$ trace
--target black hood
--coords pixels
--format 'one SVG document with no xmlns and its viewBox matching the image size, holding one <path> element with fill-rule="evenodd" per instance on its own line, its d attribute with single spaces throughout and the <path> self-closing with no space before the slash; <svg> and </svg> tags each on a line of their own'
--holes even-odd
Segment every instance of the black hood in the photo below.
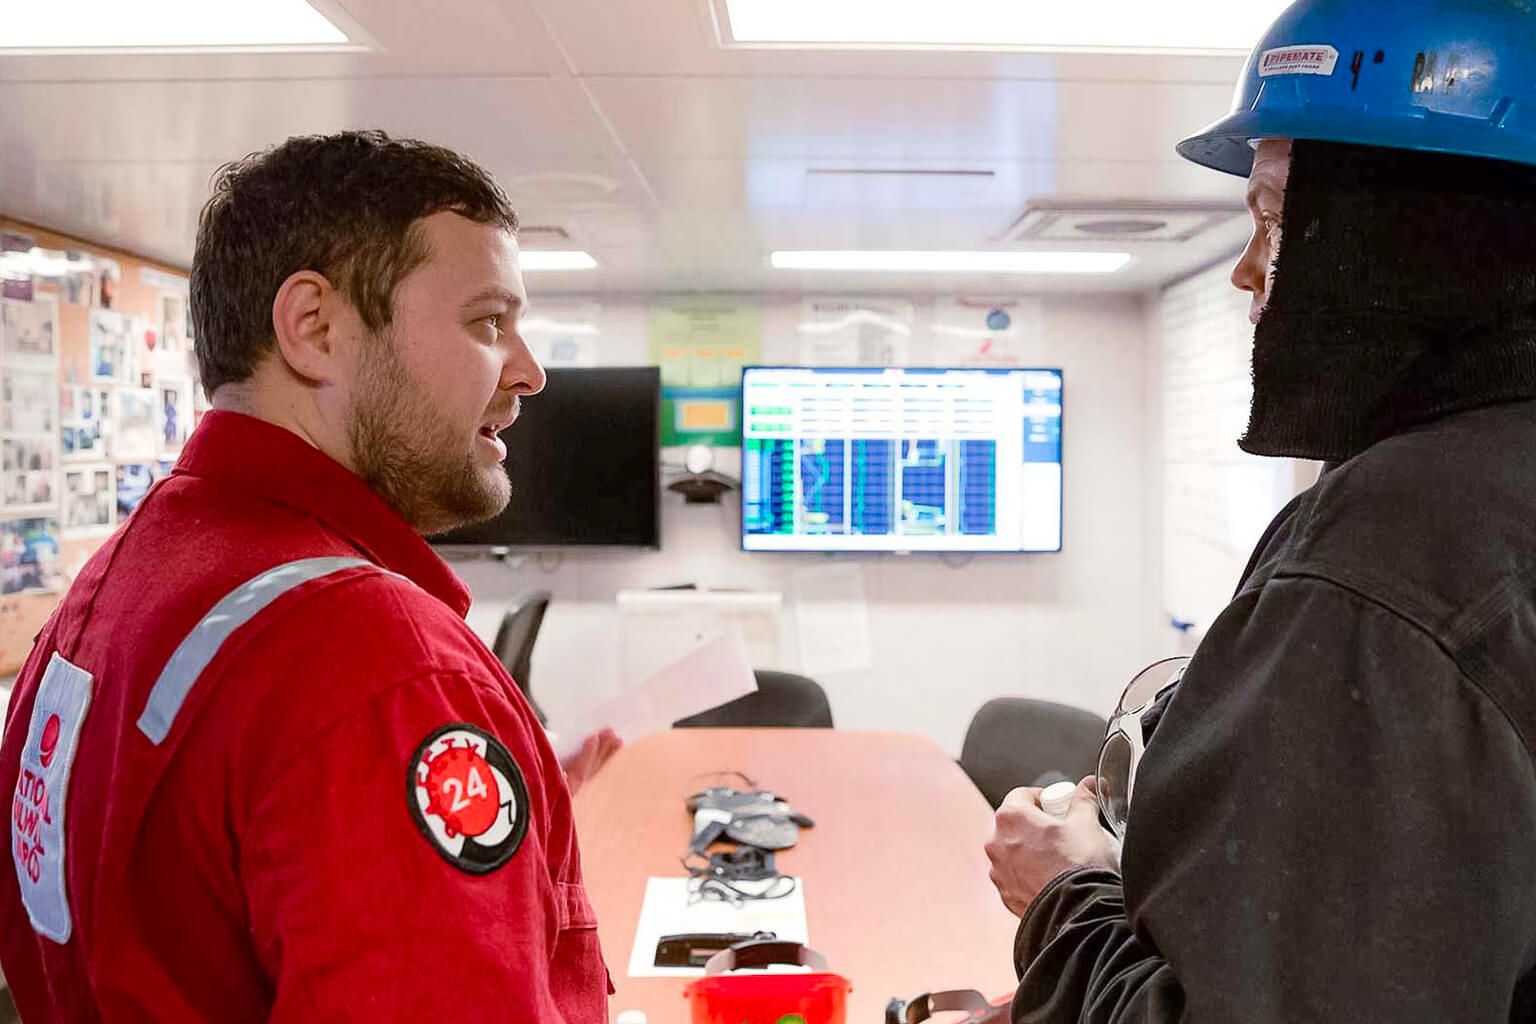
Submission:
<svg viewBox="0 0 1536 1024">
<path fill-rule="evenodd" d="M 1536 397 L 1536 169 L 1512 163 L 1300 140 L 1294 146 L 1272 294 L 1254 336 L 1252 418 L 1240 446 L 1251 453 L 1339 462 L 1412 425 L 1478 406 Z"/>
</svg>

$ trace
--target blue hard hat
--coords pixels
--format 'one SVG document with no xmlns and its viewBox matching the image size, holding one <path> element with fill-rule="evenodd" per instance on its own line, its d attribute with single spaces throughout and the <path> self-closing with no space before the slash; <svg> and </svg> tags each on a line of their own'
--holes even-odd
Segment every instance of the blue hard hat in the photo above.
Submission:
<svg viewBox="0 0 1536 1024">
<path fill-rule="evenodd" d="M 1536 6 L 1529 0 L 1300 0 L 1282 14 L 1249 57 L 1229 115 L 1177 146 L 1182 157 L 1214 169 L 1246 177 L 1252 171 L 1254 142 L 1275 138 L 1314 140 L 1463 155 L 1536 165 Z"/>
</svg>

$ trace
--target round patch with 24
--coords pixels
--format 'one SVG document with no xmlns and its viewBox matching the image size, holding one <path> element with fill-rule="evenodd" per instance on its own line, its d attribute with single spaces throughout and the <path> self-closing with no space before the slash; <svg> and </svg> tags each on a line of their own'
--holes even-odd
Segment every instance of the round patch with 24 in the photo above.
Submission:
<svg viewBox="0 0 1536 1024">
<path fill-rule="evenodd" d="M 466 723 L 453 723 L 437 728 L 422 741 L 409 761 L 407 805 L 419 830 L 446 861 L 469 874 L 484 874 L 502 866 L 519 850 L 527 831 L 528 790 L 522 771 L 506 747 L 485 729 Z"/>
</svg>

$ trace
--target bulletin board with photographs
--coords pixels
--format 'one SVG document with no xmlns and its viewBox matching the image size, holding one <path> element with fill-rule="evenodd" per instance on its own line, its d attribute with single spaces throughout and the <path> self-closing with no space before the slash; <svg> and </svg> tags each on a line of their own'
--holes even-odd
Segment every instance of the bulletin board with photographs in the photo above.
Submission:
<svg viewBox="0 0 1536 1024">
<path fill-rule="evenodd" d="M 169 472 L 206 405 L 196 378 L 186 274 L 182 271 L 0 217 L 0 502 L 0 678 L 17 672 L 37 633 L 87 559 L 137 506 L 154 482 Z"/>
</svg>

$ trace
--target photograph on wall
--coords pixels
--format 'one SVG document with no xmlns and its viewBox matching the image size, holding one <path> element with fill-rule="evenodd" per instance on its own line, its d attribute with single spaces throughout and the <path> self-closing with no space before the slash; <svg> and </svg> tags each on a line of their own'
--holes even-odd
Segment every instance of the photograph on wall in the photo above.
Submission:
<svg viewBox="0 0 1536 1024">
<path fill-rule="evenodd" d="M 55 362 L 58 354 L 58 302 L 53 296 L 37 296 L 32 302 L 0 300 L 0 351 L 7 363 L 13 365 L 16 360 Z"/>
<path fill-rule="evenodd" d="M 66 387 L 62 391 L 60 412 L 62 451 L 65 458 L 74 460 L 87 459 L 97 460 L 106 457 L 106 435 L 112 392 L 108 389 L 85 387 Z"/>
<path fill-rule="evenodd" d="M 193 418 L 192 382 L 190 378 L 161 378 L 156 389 L 158 397 L 158 418 L 161 453 L 170 456 L 178 456 L 187 439 Z"/>
<path fill-rule="evenodd" d="M 61 443 L 62 455 L 66 460 L 97 459 L 105 456 L 105 441 L 102 435 L 100 422 L 85 424 L 64 424 L 61 428 Z"/>
<path fill-rule="evenodd" d="M 55 435 L 58 427 L 59 398 L 57 373 L 52 369 L 33 369 L 22 366 L 6 367 L 0 374 L 0 391 L 3 395 L 3 413 L 0 417 L 0 426 L 6 435 Z"/>
<path fill-rule="evenodd" d="M 62 512 L 63 535 L 68 538 L 110 533 L 115 524 L 117 498 L 114 466 L 103 464 L 67 468 L 64 473 Z"/>
<path fill-rule="evenodd" d="M 108 258 L 96 257 L 93 262 L 97 280 L 96 299 L 100 308 L 110 310 L 116 306 L 122 279 L 121 267 L 117 261 Z"/>
<path fill-rule="evenodd" d="M 134 338 L 134 321 L 130 318 L 109 310 L 96 309 L 92 311 L 90 319 L 90 357 L 93 377 L 99 382 L 134 385 L 139 383 L 134 363 L 139 342 Z"/>
<path fill-rule="evenodd" d="M 160 376 L 183 377 L 188 375 L 189 353 L 183 350 L 167 351 L 157 326 L 145 318 L 132 317 L 130 328 L 135 346 L 133 358 L 134 367 L 137 372 L 137 385 L 144 388 L 153 388 Z"/>
<path fill-rule="evenodd" d="M 116 467 L 116 504 L 119 521 L 126 520 L 141 503 L 159 476 L 157 463 L 151 462 L 134 462 L 121 464 Z"/>
<path fill-rule="evenodd" d="M 9 514 L 33 511 L 53 511 L 58 507 L 57 484 L 57 446 L 52 437 L 35 438 L 6 438 L 0 445 L 4 455 L 0 462 L 0 492 L 5 512 Z"/>
<path fill-rule="evenodd" d="M 160 323 L 158 336 L 160 349 L 168 353 L 182 353 L 191 351 L 191 334 L 187 295 L 170 292 L 162 292 L 160 299 Z"/>
<path fill-rule="evenodd" d="M 65 584 L 62 568 L 59 522 L 53 518 L 26 518 L 0 522 L 0 594 L 9 595 L 62 589 Z"/>
<path fill-rule="evenodd" d="M 115 402 L 112 420 L 112 429 L 107 438 L 111 459 L 127 461 L 154 459 L 160 450 L 157 406 L 160 401 L 155 391 L 147 388 L 119 388 L 114 393 Z"/>
</svg>

